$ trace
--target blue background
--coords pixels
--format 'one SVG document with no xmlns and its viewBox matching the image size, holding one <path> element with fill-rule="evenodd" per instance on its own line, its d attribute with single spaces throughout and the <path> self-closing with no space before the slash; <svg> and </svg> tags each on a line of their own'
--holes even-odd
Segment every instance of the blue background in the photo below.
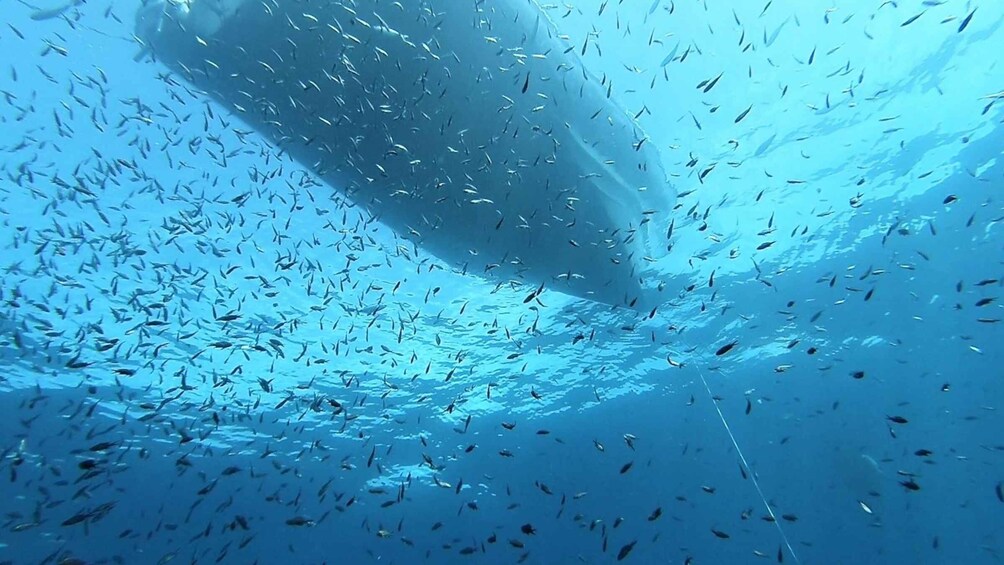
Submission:
<svg viewBox="0 0 1004 565">
<path fill-rule="evenodd" d="M 0 285 L 0 438 L 1 562 L 43 562 L 413 563 L 608 563 L 626 543 L 637 542 L 626 563 L 721 563 L 792 562 L 701 381 L 703 375 L 785 532 L 802 563 L 999 563 L 1003 501 L 1001 303 L 975 304 L 1002 293 L 1002 110 L 1004 4 L 993 2 L 841 2 L 830 10 L 817 3 L 625 2 L 580 1 L 547 10 L 574 46 L 593 33 L 585 64 L 613 82 L 616 99 L 650 132 L 681 195 L 670 257 L 654 265 L 671 299 L 652 316 L 544 292 L 539 303 L 523 303 L 528 291 L 459 274 L 353 209 L 221 109 L 149 60 L 134 61 L 133 7 L 94 0 L 38 22 L 25 2 L 4 4 L 1 31 Z M 694 86 L 721 73 L 723 79 L 708 93 Z M 92 477 L 77 465 L 89 458 L 98 462 Z M 701 183 L 696 176 L 712 162 L 718 165 Z M 314 525 L 287 525 L 296 516 Z"/>
</svg>

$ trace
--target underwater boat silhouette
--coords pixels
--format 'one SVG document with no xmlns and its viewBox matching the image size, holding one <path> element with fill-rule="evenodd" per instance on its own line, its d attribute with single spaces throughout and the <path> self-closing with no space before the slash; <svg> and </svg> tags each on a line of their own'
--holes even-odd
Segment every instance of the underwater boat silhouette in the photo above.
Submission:
<svg viewBox="0 0 1004 565">
<path fill-rule="evenodd" d="M 532 0 L 451 2 L 321 1 L 174 0 L 148 3 L 137 15 L 137 33 L 151 55 L 239 116 L 278 148 L 405 238 L 469 274 L 512 280 L 610 304 L 632 304 L 643 292 L 640 278 L 646 264 L 666 252 L 663 238 L 677 196 L 664 171 L 659 152 L 631 116 L 611 100 L 611 85 L 584 70 L 577 47 L 561 36 L 540 6 Z"/>
</svg>

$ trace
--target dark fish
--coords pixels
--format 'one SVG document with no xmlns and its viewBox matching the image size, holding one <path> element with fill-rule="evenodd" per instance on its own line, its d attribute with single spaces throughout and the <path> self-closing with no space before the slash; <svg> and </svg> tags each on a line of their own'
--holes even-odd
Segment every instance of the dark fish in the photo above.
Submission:
<svg viewBox="0 0 1004 565">
<path fill-rule="evenodd" d="M 752 105 L 751 104 L 748 108 L 741 113 L 735 118 L 734 123 L 738 123 L 744 119 L 752 109 Z"/>
<path fill-rule="evenodd" d="M 314 526 L 314 521 L 304 517 L 300 516 L 296 516 L 286 520 L 286 524 L 292 526 L 296 527 L 305 526 Z"/>
<path fill-rule="evenodd" d="M 61 523 L 62 526 L 71 526 L 82 522 L 89 517 L 89 512 L 81 512 L 69 518 Z"/>
<path fill-rule="evenodd" d="M 975 14 L 976 8 L 974 8 L 973 11 L 968 14 L 963 20 L 958 28 L 957 32 L 960 33 L 966 29 L 970 22 L 974 14 Z"/>
<path fill-rule="evenodd" d="M 621 561 L 626 558 L 630 554 L 637 542 L 636 540 L 623 546 L 619 551 L 617 556 L 617 560 Z"/>
<path fill-rule="evenodd" d="M 703 89 L 703 93 L 708 93 L 718 82 L 722 77 L 724 73 L 721 73 L 707 84 Z"/>
<path fill-rule="evenodd" d="M 721 347 L 716 351 L 715 356 L 721 356 L 726 354 L 734 348 L 738 343 L 738 341 L 733 341 Z"/>
<path fill-rule="evenodd" d="M 900 27 L 904 27 L 914 22 L 922 16 L 927 11 L 923 11 L 911 17 L 904 21 L 900 26 Z"/>
</svg>

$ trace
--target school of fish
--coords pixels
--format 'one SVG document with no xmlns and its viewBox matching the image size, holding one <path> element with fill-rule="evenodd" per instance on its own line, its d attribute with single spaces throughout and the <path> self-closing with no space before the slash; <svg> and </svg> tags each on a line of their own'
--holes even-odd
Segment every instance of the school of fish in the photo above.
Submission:
<svg viewBox="0 0 1004 565">
<path fill-rule="evenodd" d="M 1003 381 L 1004 238 L 1004 87 L 992 46 L 1004 33 L 1004 6 L 972 0 L 898 0 L 829 8 L 794 2 L 571 0 L 142 0 L 137 2 L 16 0 L 3 15 L 0 164 L 0 498 L 0 563 L 774 563 L 998 562 L 1004 501 Z"/>
</svg>

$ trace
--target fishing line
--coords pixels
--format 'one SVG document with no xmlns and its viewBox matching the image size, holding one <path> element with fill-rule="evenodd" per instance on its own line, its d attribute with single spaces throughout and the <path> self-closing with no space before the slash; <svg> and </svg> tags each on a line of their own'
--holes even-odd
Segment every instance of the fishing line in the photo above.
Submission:
<svg viewBox="0 0 1004 565">
<path fill-rule="evenodd" d="M 776 517 L 761 488 L 754 472 L 748 463 L 726 419 L 713 395 L 709 386 L 702 372 L 698 370 L 698 374 L 718 415 L 734 446 L 759 496 L 778 531 L 783 542 L 797 565 L 801 565 L 800 560 L 795 552 L 786 535 L 780 522 Z"/>
</svg>

